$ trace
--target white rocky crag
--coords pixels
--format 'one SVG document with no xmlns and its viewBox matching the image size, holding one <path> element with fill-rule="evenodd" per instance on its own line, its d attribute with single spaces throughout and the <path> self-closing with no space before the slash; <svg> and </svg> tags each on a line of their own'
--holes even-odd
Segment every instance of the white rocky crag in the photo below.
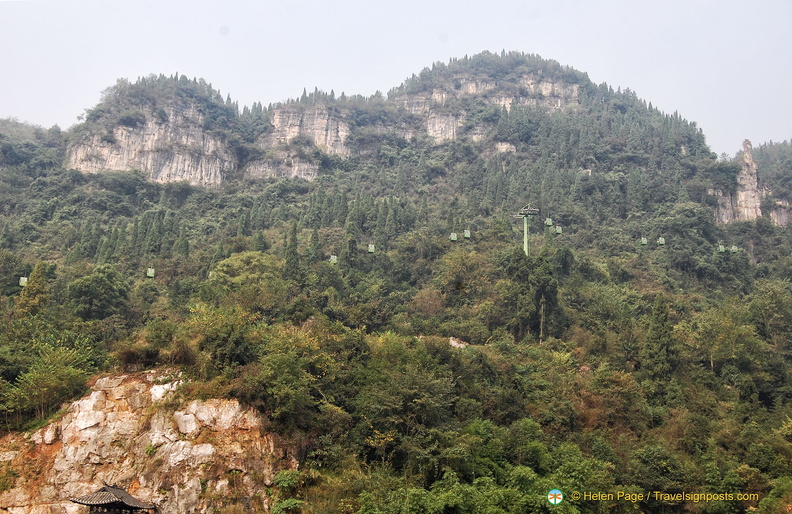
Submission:
<svg viewBox="0 0 792 514">
<path fill-rule="evenodd" d="M 760 209 L 761 200 L 759 192 L 757 176 L 757 167 L 755 163 L 751 152 L 752 146 L 750 140 L 745 140 L 743 144 L 742 164 L 741 171 L 738 176 L 738 183 L 736 203 L 736 217 L 740 220 L 754 220 L 762 216 L 761 207 Z"/>
<path fill-rule="evenodd" d="M 301 139 L 325 155 L 347 159 L 352 153 L 348 145 L 353 125 L 351 112 L 341 104 L 317 105 L 290 104 L 277 107 L 269 113 L 269 128 L 256 142 L 262 156 L 245 164 L 242 170 L 235 154 L 222 138 L 204 129 L 205 117 L 194 103 L 168 107 L 163 113 L 155 113 L 149 108 L 142 108 L 143 119 L 137 126 L 117 125 L 108 133 L 94 128 L 67 148 L 67 166 L 85 173 L 138 170 L 146 171 L 151 181 L 162 182 L 184 181 L 206 187 L 219 186 L 232 172 L 251 179 L 268 178 L 292 178 L 315 179 L 319 172 L 319 161 L 309 147 L 306 152 Z M 485 141 L 491 128 L 483 124 L 461 131 L 468 114 L 459 107 L 458 99 L 479 94 L 486 102 L 508 110 L 517 105 L 529 105 L 553 111 L 579 107 L 579 85 L 550 80 L 537 74 L 526 74 L 516 83 L 500 83 L 490 78 L 459 76 L 452 80 L 453 85 L 423 93 L 397 95 L 386 101 L 410 113 L 415 119 L 393 123 L 381 121 L 365 128 L 377 134 L 391 134 L 408 139 L 425 133 L 436 145 L 464 137 L 472 141 Z"/>
<path fill-rule="evenodd" d="M 734 194 L 725 193 L 720 190 L 708 189 L 708 194 L 715 197 L 717 201 L 715 212 L 716 222 L 724 224 L 736 221 L 753 221 L 763 216 L 761 208 L 762 198 L 772 196 L 772 192 L 765 187 L 760 192 L 757 167 L 752 155 L 752 143 L 748 140 L 744 140 L 741 158 L 741 169 L 737 177 L 738 186 Z M 787 226 L 792 220 L 792 208 L 787 200 L 775 200 L 768 214 L 773 223 L 778 226 Z"/>
<path fill-rule="evenodd" d="M 156 504 L 160 513 L 205 513 L 235 502 L 248 512 L 267 510 L 270 502 L 263 489 L 281 469 L 296 469 L 298 464 L 291 451 L 281 444 L 277 437 L 263 430 L 263 419 L 259 413 L 232 400 L 192 401 L 178 408 L 165 408 L 164 403 L 179 384 L 179 379 L 162 384 L 163 374 L 150 372 L 145 374 L 108 376 L 95 381 L 89 395 L 71 405 L 61 420 L 50 424 L 30 436 L 10 435 L 0 441 L 0 461 L 18 474 L 14 487 L 0 494 L 0 511 L 14 514 L 77 513 L 81 507 L 68 499 L 96 491 L 105 482 L 123 487 L 140 500 Z"/>
<path fill-rule="evenodd" d="M 244 173 L 246 177 L 254 179 L 267 178 L 300 178 L 308 180 L 312 180 L 317 177 L 319 170 L 319 165 L 291 154 L 286 151 L 275 151 L 269 159 L 263 159 L 254 161 L 248 164 L 245 168 Z"/>
<path fill-rule="evenodd" d="M 262 145 L 266 147 L 281 143 L 288 143 L 300 136 L 309 139 L 320 149 L 330 155 L 337 155 L 345 157 L 349 155 L 349 149 L 345 146 L 345 142 L 350 133 L 349 125 L 336 114 L 331 113 L 324 105 L 305 109 L 287 107 L 275 109 L 270 116 L 270 122 L 273 127 L 273 131 L 267 134 L 262 140 Z"/>
<path fill-rule="evenodd" d="M 463 125 L 465 113 L 449 114 L 444 108 L 450 99 L 458 99 L 468 95 L 487 95 L 487 101 L 507 110 L 516 105 L 538 107 L 551 111 L 555 111 L 578 106 L 580 102 L 579 96 L 580 88 L 578 84 L 569 84 L 559 81 L 552 81 L 529 74 L 522 77 L 519 82 L 520 91 L 512 93 L 498 91 L 499 85 L 492 80 L 476 79 L 465 77 L 458 77 L 456 90 L 450 91 L 435 89 L 429 93 L 397 95 L 393 100 L 410 113 L 424 118 L 427 133 L 437 144 L 457 138 L 457 129 Z M 483 135 L 475 130 L 471 136 L 472 140 L 481 140 Z"/>
<path fill-rule="evenodd" d="M 167 120 L 160 119 L 149 112 L 145 112 L 145 121 L 134 128 L 121 125 L 114 128 L 110 138 L 98 133 L 90 133 L 67 149 L 67 167 L 86 173 L 99 173 L 110 170 L 119 171 L 144 170 L 151 180 L 157 182 L 187 181 L 193 185 L 214 186 L 221 184 L 227 173 L 237 168 L 236 158 L 226 144 L 218 137 L 204 130 L 204 117 L 194 104 L 184 110 L 170 108 L 167 112 Z"/>
<path fill-rule="evenodd" d="M 708 194 L 716 197 L 717 201 L 715 216 L 718 223 L 729 223 L 735 221 L 753 221 L 762 216 L 761 207 L 761 198 L 759 191 L 757 176 L 757 168 L 751 153 L 752 147 L 750 140 L 745 140 L 743 144 L 742 165 L 737 178 L 738 185 L 734 194 L 725 193 L 720 190 L 709 190 Z"/>
<path fill-rule="evenodd" d="M 792 219 L 792 206 L 787 200 L 776 200 L 774 207 L 770 214 L 771 219 L 775 225 L 783 227 L 788 225 Z"/>
</svg>

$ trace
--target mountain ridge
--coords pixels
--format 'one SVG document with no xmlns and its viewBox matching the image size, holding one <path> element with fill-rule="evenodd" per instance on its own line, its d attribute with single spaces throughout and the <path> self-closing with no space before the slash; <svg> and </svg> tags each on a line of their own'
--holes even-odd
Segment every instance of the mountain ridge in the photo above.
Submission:
<svg viewBox="0 0 792 514">
<path fill-rule="evenodd" d="M 390 91 L 387 98 L 377 94 L 367 99 L 339 97 L 316 91 L 296 101 L 264 108 L 259 104 L 241 111 L 228 98 L 224 104 L 218 93 L 202 80 L 191 82 L 182 75 L 169 78 L 152 76 L 132 84 L 123 80 L 105 92 L 102 103 L 87 112 L 85 123 L 75 128 L 67 153 L 69 166 L 84 172 L 141 169 L 147 172 L 152 180 L 163 182 L 186 179 L 193 184 L 218 186 L 228 176 L 239 170 L 243 176 L 263 178 L 294 176 L 312 179 L 317 176 L 320 159 L 288 145 L 300 137 L 311 144 L 310 149 L 331 156 L 349 157 L 348 138 L 373 131 L 410 140 L 417 136 L 427 136 L 436 144 L 460 138 L 481 141 L 494 131 L 493 119 L 499 115 L 494 109 L 510 111 L 513 105 L 555 111 L 578 105 L 581 85 L 592 88 L 586 76 L 533 56 L 480 54 L 473 58 L 427 69 Z M 151 92 L 168 88 L 187 88 L 186 94 L 172 90 L 167 96 L 202 98 L 202 107 L 183 101 L 179 107 L 156 105 L 158 96 Z M 192 112 L 193 139 L 172 130 L 174 116 L 178 110 Z M 226 157 L 241 147 L 234 137 L 243 139 L 247 145 L 234 161 Z M 256 129 L 241 135 L 240 125 L 251 118 Z M 211 138 L 211 131 L 228 131 L 219 140 Z M 240 124 L 230 120 L 236 110 Z M 225 111 L 221 114 L 212 119 L 212 111 Z M 220 162 L 209 162 L 213 156 L 221 157 Z M 488 118 L 480 114 L 489 107 Z"/>
</svg>

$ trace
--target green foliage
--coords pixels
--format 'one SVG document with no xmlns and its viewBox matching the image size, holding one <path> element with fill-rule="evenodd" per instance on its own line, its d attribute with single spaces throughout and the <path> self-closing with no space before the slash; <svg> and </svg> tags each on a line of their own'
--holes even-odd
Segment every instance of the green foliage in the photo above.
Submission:
<svg viewBox="0 0 792 514">
<path fill-rule="evenodd" d="M 201 398 L 233 396 L 262 411 L 274 431 L 299 447 L 300 471 L 284 471 L 274 478 L 272 512 L 544 512 L 548 489 L 689 492 L 751 490 L 767 496 L 758 508 L 771 513 L 789 504 L 790 420 L 792 416 L 790 234 L 767 219 L 723 225 L 714 223 L 715 198 L 708 190 L 734 191 L 738 160 L 715 159 L 695 124 L 652 108 L 630 91 L 592 84 L 584 74 L 532 55 L 503 52 L 438 63 L 389 93 L 389 100 L 310 92 L 287 106 L 298 112 L 319 106 L 349 125 L 348 156 L 326 156 L 309 137 L 295 138 L 282 148 L 321 166 L 316 181 L 227 179 L 221 188 L 206 190 L 184 183 L 154 184 L 137 171 L 85 174 L 61 168 L 64 146 L 96 133 L 109 139 L 147 123 L 171 124 L 171 114 L 190 107 L 202 115 L 205 129 L 224 139 L 237 154 L 241 170 L 251 158 L 281 159 L 261 152 L 259 138 L 269 130 L 271 109 L 258 104 L 239 110 L 204 81 L 160 76 L 118 82 L 69 134 L 0 120 L 0 401 L 8 428 L 22 427 L 80 393 L 89 374 L 118 365 L 136 370 L 157 365 L 181 366 L 191 381 L 185 392 Z M 765 145 L 755 151 L 760 181 L 773 191 L 762 208 L 788 198 L 787 143 Z M 574 512 L 697 510 L 717 512 L 756 508 L 756 502 L 671 506 L 651 501 L 636 506 L 571 500 L 554 510 Z M 430 110 L 460 119 L 455 140 L 436 142 L 425 133 L 425 118 L 402 107 L 413 93 L 427 99 L 438 93 L 447 99 Z M 530 257 L 522 251 L 522 226 L 509 217 L 528 203 L 541 209 L 540 221 L 530 219 Z M 574 101 L 557 95 L 561 82 L 577 91 Z M 558 234 L 540 223 L 545 216 L 564 229 Z M 468 229 L 473 237 L 449 241 L 449 234 Z M 475 95 L 465 92 L 484 83 L 498 85 Z"/>
<path fill-rule="evenodd" d="M 75 314 L 86 320 L 92 320 L 103 319 L 119 312 L 123 307 L 128 297 L 129 288 L 120 274 L 110 264 L 103 264 L 94 268 L 90 275 L 77 279 L 67 286 L 67 297 L 72 303 Z"/>
<path fill-rule="evenodd" d="M 292 498 L 280 501 L 274 504 L 271 510 L 272 514 L 280 514 L 293 512 L 297 512 L 301 510 L 305 503 L 304 501 L 298 499 Z"/>
<path fill-rule="evenodd" d="M 204 304 L 200 304 L 191 309 L 191 316 L 188 323 L 188 330 L 198 338 L 198 349 L 209 354 L 212 363 L 220 368 L 226 366 L 243 365 L 253 361 L 256 356 L 249 337 L 250 323 L 255 317 L 235 307 L 228 307 L 214 308 Z"/>
<path fill-rule="evenodd" d="M 21 374 L 7 394 L 6 408 L 13 411 L 28 412 L 34 412 L 37 419 L 43 419 L 48 412 L 53 408 L 82 390 L 89 375 L 89 368 L 86 357 L 76 349 L 60 348 L 43 348 L 39 350 L 40 354 L 27 371 Z"/>
<path fill-rule="evenodd" d="M 47 281 L 47 276 L 49 269 L 47 263 L 38 262 L 31 273 L 25 286 L 19 296 L 15 304 L 16 311 L 19 316 L 30 315 L 35 315 L 41 312 L 46 306 L 50 299 L 50 293 Z"/>
<path fill-rule="evenodd" d="M 301 473 L 297 470 L 281 470 L 273 479 L 273 485 L 274 485 L 286 491 L 292 490 L 298 486 L 300 482 Z"/>
<path fill-rule="evenodd" d="M 16 479 L 20 474 L 10 466 L 10 463 L 6 462 L 0 471 L 0 493 L 8 490 L 13 489 Z"/>
</svg>

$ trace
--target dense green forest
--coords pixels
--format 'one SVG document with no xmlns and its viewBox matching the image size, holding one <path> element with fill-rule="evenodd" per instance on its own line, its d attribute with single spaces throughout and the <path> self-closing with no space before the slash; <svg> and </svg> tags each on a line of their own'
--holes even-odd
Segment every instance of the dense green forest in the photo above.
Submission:
<svg viewBox="0 0 792 514">
<path fill-rule="evenodd" d="M 710 189 L 735 192 L 740 165 L 712 154 L 701 131 L 678 114 L 662 113 L 630 92 L 591 83 L 584 74 L 528 54 L 481 55 L 432 66 L 388 94 L 366 98 L 313 92 L 290 104 L 295 107 L 319 104 L 347 113 L 352 122 L 349 159 L 325 155 L 306 141 L 291 142 L 322 164 L 316 181 L 232 178 L 216 189 L 149 182 L 141 171 L 84 174 L 64 167 L 65 147 L 87 131 L 141 123 L 143 104 L 155 112 L 184 98 L 199 98 L 210 130 L 230 141 L 241 163 L 257 156 L 256 138 L 267 132 L 271 105 L 240 108 L 203 81 L 161 76 L 120 82 L 69 132 L 0 120 L 0 401 L 5 431 L 38 427 L 65 401 L 80 396 L 90 375 L 115 370 L 180 367 L 191 379 L 180 393 L 186 398 L 235 397 L 262 410 L 274 429 L 301 448 L 301 471 L 282 479 L 279 512 L 356 513 L 690 512 L 786 512 L 792 503 L 792 234 L 768 218 L 717 226 Z M 529 72 L 575 84 L 581 93 L 579 109 L 554 111 L 529 105 L 500 108 L 482 95 L 452 99 L 443 108 L 467 112 L 459 138 L 439 144 L 420 134 L 410 140 L 370 128 L 381 121 L 418 128 L 419 122 L 391 99 L 455 85 L 461 75 L 492 78 L 518 90 L 515 78 Z M 760 177 L 778 200 L 788 200 L 792 191 L 792 151 L 787 141 L 755 148 Z M 554 487 L 564 491 L 698 493 L 721 494 L 718 500 L 567 501 L 552 507 L 545 496 Z M 523 252 L 523 224 L 512 216 L 527 203 L 541 210 L 530 222 L 530 256 Z M 481 125 L 491 129 L 483 140 L 464 136 Z M 495 143 L 513 145 L 514 152 L 490 152 Z M 739 501 L 735 494 L 755 494 L 754 500 Z"/>
</svg>

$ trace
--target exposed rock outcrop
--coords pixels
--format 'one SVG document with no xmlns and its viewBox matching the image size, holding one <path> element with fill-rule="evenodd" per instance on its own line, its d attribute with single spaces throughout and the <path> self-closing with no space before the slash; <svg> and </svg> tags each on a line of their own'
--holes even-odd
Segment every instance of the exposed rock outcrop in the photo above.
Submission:
<svg viewBox="0 0 792 514">
<path fill-rule="evenodd" d="M 84 131 L 67 149 L 67 166 L 85 173 L 99 173 L 112 170 L 143 170 L 155 182 L 187 181 L 193 185 L 218 186 L 232 174 L 253 178 L 297 177 L 312 180 L 318 175 L 321 162 L 328 156 L 344 159 L 371 151 L 367 143 L 373 135 L 393 135 L 407 139 L 425 135 L 438 144 L 462 138 L 473 142 L 486 142 L 494 128 L 492 124 L 466 119 L 479 111 L 466 113 L 469 98 L 475 96 L 476 109 L 483 103 L 507 109 L 520 105 L 533 106 L 550 110 L 573 108 L 580 105 L 580 85 L 549 78 L 538 71 L 500 81 L 484 74 L 459 73 L 445 78 L 430 90 L 398 94 L 384 101 L 389 106 L 374 116 L 359 105 L 331 99 L 282 105 L 265 112 L 259 111 L 260 117 L 242 133 L 233 133 L 238 127 L 229 103 L 220 104 L 212 91 L 201 89 L 201 83 L 180 80 L 176 86 L 163 77 L 148 79 L 157 87 L 177 90 L 172 96 L 159 99 L 157 91 L 147 100 L 145 87 L 121 82 L 116 88 L 112 102 L 98 105 L 93 120 L 78 129 Z M 196 91 L 207 96 L 202 104 L 196 103 Z M 254 150 L 248 137 L 258 133 Z M 394 116 L 394 107 L 405 110 Z M 126 97 L 133 88 L 136 96 Z"/>
<path fill-rule="evenodd" d="M 350 152 L 345 143 L 350 131 L 348 123 L 323 106 L 304 109 L 289 107 L 275 109 L 270 116 L 270 120 L 273 130 L 264 136 L 260 142 L 262 148 L 268 148 L 280 143 L 288 143 L 298 137 L 304 137 L 311 141 L 321 150 L 330 155 L 348 156 Z"/>
<path fill-rule="evenodd" d="M 317 177 L 319 169 L 318 164 L 293 155 L 284 150 L 273 152 L 271 157 L 254 161 L 248 164 L 245 168 L 244 173 L 246 177 L 255 179 L 268 178 L 300 178 L 308 180 L 312 180 Z"/>
<path fill-rule="evenodd" d="M 757 174 L 757 167 L 755 163 L 751 152 L 752 146 L 750 140 L 745 140 L 743 144 L 742 165 L 741 171 L 738 177 L 738 184 L 736 204 L 736 217 L 740 220 L 754 220 L 762 216 L 760 205 L 761 201 L 758 185 Z"/>
<path fill-rule="evenodd" d="M 718 223 L 728 223 L 734 221 L 752 221 L 762 216 L 761 205 L 761 196 L 759 190 L 756 165 L 751 154 L 752 146 L 750 140 L 744 140 L 743 147 L 741 169 L 737 177 L 737 190 L 732 194 L 717 190 L 709 190 L 708 194 L 716 197 L 717 201 L 715 216 Z"/>
<path fill-rule="evenodd" d="M 237 167 L 236 157 L 222 139 L 204 130 L 204 116 L 193 103 L 186 109 L 171 107 L 165 111 L 168 116 L 157 116 L 150 110 L 145 111 L 143 121 L 133 126 L 119 125 L 113 128 L 111 134 L 88 133 L 67 149 L 67 167 L 87 173 L 98 173 L 110 170 L 125 171 L 138 169 L 146 172 L 152 181 L 160 182 L 187 181 L 194 185 L 215 186 L 221 184 L 226 174 Z"/>
<path fill-rule="evenodd" d="M 396 95 L 392 100 L 412 114 L 422 117 L 428 134 L 437 144 L 457 138 L 457 131 L 465 117 L 464 110 L 452 115 L 445 108 L 452 99 L 458 100 L 466 96 L 482 95 L 488 103 L 510 110 L 514 105 L 540 107 L 551 111 L 577 107 L 580 103 L 580 86 L 559 81 L 553 81 L 532 75 L 521 76 L 515 91 L 512 85 L 501 85 L 494 81 L 484 78 L 459 77 L 454 81 L 456 85 L 453 90 L 435 89 L 428 93 Z M 477 141 L 484 138 L 480 130 L 470 134 L 472 140 Z"/>
<path fill-rule="evenodd" d="M 775 204 L 769 214 L 771 219 L 775 225 L 783 227 L 788 225 L 792 219 L 792 207 L 788 201 L 784 200 L 776 200 Z"/>
<path fill-rule="evenodd" d="M 156 504 L 160 513 L 204 513 L 235 504 L 247 512 L 265 512 L 270 500 L 264 491 L 279 470 L 297 468 L 297 460 L 274 434 L 264 431 L 262 418 L 259 413 L 232 400 L 192 401 L 180 407 L 168 408 L 162 403 L 180 383 L 177 376 L 164 383 L 162 374 L 146 373 L 139 375 L 118 375 L 96 379 L 89 395 L 71 405 L 61 420 L 50 424 L 30 436 L 10 435 L 0 441 L 0 461 L 18 475 L 13 488 L 0 494 L 0 512 L 20 513 L 81 512 L 69 499 L 95 491 L 105 482 L 122 486 L 138 499 Z"/>
<path fill-rule="evenodd" d="M 430 113 L 426 121 L 428 135 L 438 143 L 450 140 L 456 139 L 457 131 L 459 124 L 459 120 L 455 115 L 449 114 L 442 114 Z"/>
<path fill-rule="evenodd" d="M 251 161 L 245 166 L 244 175 L 249 178 L 298 178 L 313 180 L 318 174 L 319 164 L 299 155 L 287 146 L 296 139 L 301 138 L 313 145 L 325 154 L 347 157 L 351 154 L 346 144 L 350 131 L 349 125 L 338 112 L 321 105 L 308 108 L 296 106 L 287 106 L 274 109 L 270 116 L 271 130 L 258 139 L 257 144 L 264 154 L 264 158 Z"/>
</svg>

